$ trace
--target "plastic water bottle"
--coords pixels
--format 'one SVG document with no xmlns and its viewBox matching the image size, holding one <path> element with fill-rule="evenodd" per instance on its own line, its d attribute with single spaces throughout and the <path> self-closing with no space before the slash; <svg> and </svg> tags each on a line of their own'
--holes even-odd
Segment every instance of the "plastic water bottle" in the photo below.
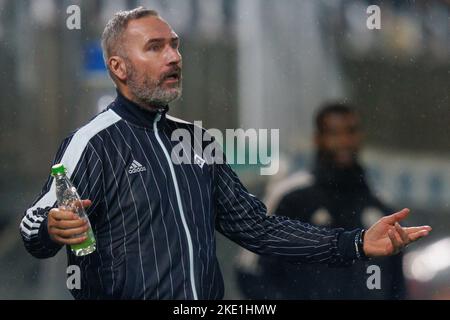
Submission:
<svg viewBox="0 0 450 320">
<path fill-rule="evenodd" d="M 76 256 L 84 256 L 96 251 L 96 241 L 88 218 L 83 207 L 79 194 L 66 174 L 66 170 L 63 164 L 57 164 L 52 166 L 51 173 L 55 180 L 57 203 L 59 208 L 76 213 L 81 218 L 87 221 L 89 228 L 86 233 L 87 239 L 82 243 L 70 246 L 72 251 Z M 75 237 L 81 236 L 79 234 Z"/>
</svg>

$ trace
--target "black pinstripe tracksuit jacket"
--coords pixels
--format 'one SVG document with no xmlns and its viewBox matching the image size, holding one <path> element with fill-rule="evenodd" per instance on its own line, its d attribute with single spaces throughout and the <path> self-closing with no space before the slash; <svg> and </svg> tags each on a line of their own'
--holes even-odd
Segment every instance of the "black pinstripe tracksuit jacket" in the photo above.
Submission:
<svg viewBox="0 0 450 320">
<path fill-rule="evenodd" d="M 202 165 L 203 156 L 190 151 L 206 146 L 206 142 L 192 141 L 185 155 L 191 154 L 192 164 L 174 164 L 170 157 L 172 150 L 180 142 L 170 140 L 174 129 L 185 129 L 193 135 L 194 125 L 166 115 L 167 109 L 156 112 L 145 111 L 119 93 L 115 101 L 105 110 L 65 139 L 58 150 L 54 163 L 62 162 L 68 170 L 68 174 L 83 199 L 90 199 L 94 204 L 87 210 L 97 242 L 97 251 L 84 257 L 75 257 L 67 247 L 68 265 L 79 265 L 81 273 L 81 289 L 74 289 L 70 292 L 78 299 L 222 299 L 224 291 L 224 283 L 216 255 L 215 229 L 241 246 L 257 253 L 272 255 L 296 263 L 322 263 L 337 266 L 352 264 L 356 256 L 354 240 L 358 230 L 323 229 L 283 217 L 267 216 L 264 204 L 248 192 L 228 164 L 214 164 L 207 158 Z M 57 205 L 53 180 L 50 176 L 33 205 L 26 210 L 20 225 L 20 230 L 26 249 L 36 258 L 50 258 L 62 248 L 48 237 L 46 214 Z"/>
</svg>

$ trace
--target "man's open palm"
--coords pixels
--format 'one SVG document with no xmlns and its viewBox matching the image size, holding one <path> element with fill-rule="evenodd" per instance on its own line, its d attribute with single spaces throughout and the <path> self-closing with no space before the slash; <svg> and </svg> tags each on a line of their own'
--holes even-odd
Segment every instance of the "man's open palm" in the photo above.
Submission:
<svg viewBox="0 0 450 320">
<path fill-rule="evenodd" d="M 399 252 L 409 244 L 427 235 L 433 229 L 429 226 L 411 227 L 408 228 L 400 226 L 399 222 L 407 217 L 410 211 L 409 209 L 405 209 L 388 216 L 384 217 L 379 220 L 365 232 L 364 241 L 364 251 L 367 257 L 388 256 L 393 255 Z"/>
</svg>

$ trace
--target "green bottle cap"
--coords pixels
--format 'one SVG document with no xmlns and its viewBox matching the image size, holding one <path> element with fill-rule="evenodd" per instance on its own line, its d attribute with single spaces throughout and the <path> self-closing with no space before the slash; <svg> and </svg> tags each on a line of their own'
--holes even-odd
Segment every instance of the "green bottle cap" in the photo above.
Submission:
<svg viewBox="0 0 450 320">
<path fill-rule="evenodd" d="M 56 164 L 52 166 L 51 171 L 51 175 L 54 176 L 58 175 L 59 174 L 65 174 L 66 172 L 66 170 L 63 164 L 59 163 L 61 164 Z"/>
</svg>

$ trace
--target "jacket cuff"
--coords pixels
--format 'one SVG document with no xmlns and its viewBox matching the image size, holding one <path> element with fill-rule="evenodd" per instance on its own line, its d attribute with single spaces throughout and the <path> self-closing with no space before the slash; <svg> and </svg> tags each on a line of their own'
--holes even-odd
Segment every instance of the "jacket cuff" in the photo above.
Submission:
<svg viewBox="0 0 450 320">
<path fill-rule="evenodd" d="M 58 249 L 62 247 L 63 246 L 55 242 L 51 239 L 49 235 L 47 226 L 48 224 L 48 217 L 46 217 L 41 223 L 41 225 L 39 231 L 39 239 L 42 245 L 46 248 L 51 250 L 54 249 Z"/>
<path fill-rule="evenodd" d="M 352 263 L 353 262 L 358 259 L 355 244 L 355 240 L 357 236 L 361 233 L 362 229 L 354 229 L 356 230 L 348 231 L 341 232 L 338 238 L 338 243 L 337 245 L 339 254 L 340 254 L 344 261 Z"/>
</svg>

